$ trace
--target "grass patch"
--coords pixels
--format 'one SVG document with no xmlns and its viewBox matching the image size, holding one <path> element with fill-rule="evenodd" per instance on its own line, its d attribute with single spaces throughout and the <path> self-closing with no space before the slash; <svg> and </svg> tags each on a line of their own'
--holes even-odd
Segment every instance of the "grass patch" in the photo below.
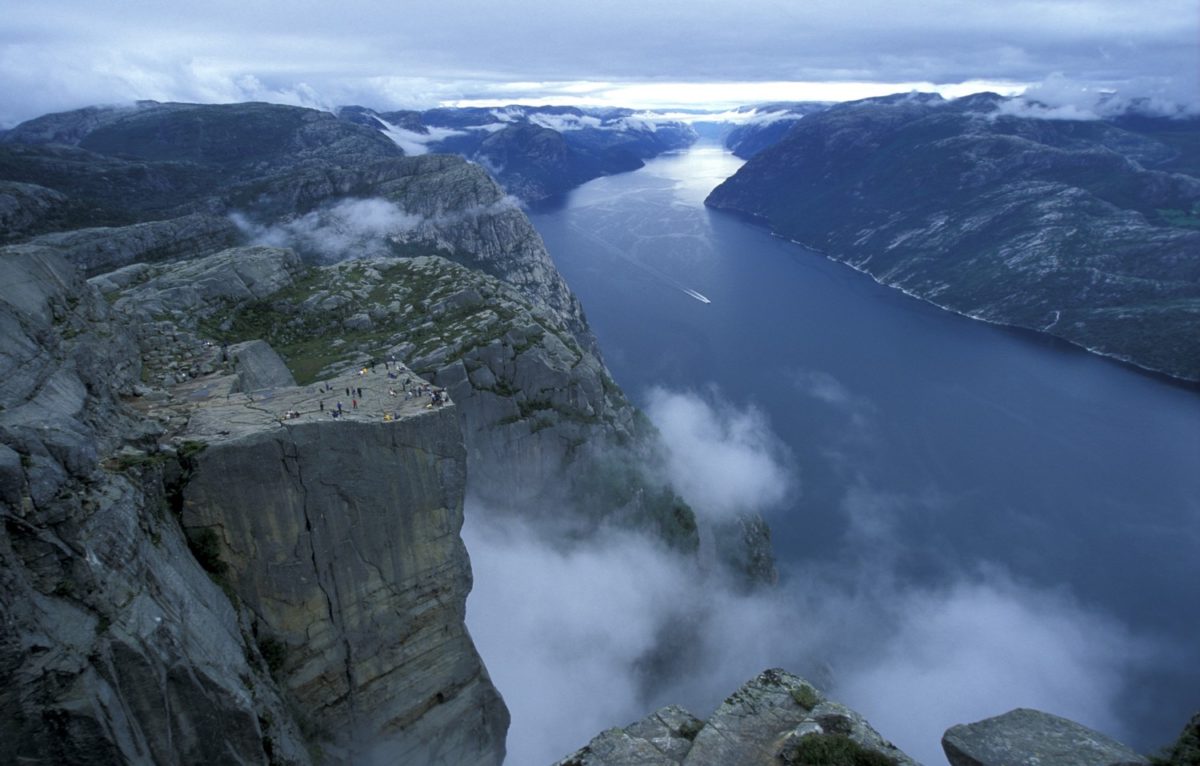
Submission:
<svg viewBox="0 0 1200 766">
<path fill-rule="evenodd" d="M 803 737 L 779 754 L 783 763 L 795 766 L 896 766 L 895 760 L 881 753 L 864 747 L 844 734 L 814 734 Z"/>
<path fill-rule="evenodd" d="M 790 689 L 790 693 L 794 701 L 799 705 L 807 710 L 811 710 L 819 704 L 820 698 L 815 689 L 808 685 L 804 685 L 797 688 Z"/>
</svg>

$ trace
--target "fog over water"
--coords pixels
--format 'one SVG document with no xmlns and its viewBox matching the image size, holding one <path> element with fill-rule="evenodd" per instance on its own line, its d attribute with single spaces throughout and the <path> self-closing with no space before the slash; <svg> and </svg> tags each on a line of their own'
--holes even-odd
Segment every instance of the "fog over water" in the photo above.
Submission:
<svg viewBox="0 0 1200 766">
<path fill-rule="evenodd" d="M 773 591 L 746 597 L 646 542 L 614 534 L 569 549 L 538 532 L 469 505 L 465 535 L 477 577 L 467 622 L 514 716 L 510 763 L 551 763 L 606 727 L 627 724 L 663 704 L 677 701 L 703 717 L 739 684 L 770 665 L 817 674 L 826 662 L 834 696 L 863 712 L 883 735 L 925 763 L 944 763 L 938 740 L 944 728 L 1026 705 L 1073 718 L 1147 751 L 1167 742 L 1200 705 L 1200 556 L 1200 394 L 1057 343 L 958 317 L 881 286 L 861 274 L 701 205 L 708 191 L 741 163 L 715 146 L 702 145 L 631 173 L 596 180 L 573 192 L 561 208 L 531 216 L 568 282 L 580 297 L 615 377 L 672 444 L 671 477 L 702 517 L 719 518 L 743 502 L 771 523 L 783 582 Z M 692 647 L 662 674 L 646 675 L 646 658 L 658 639 L 683 624 L 696 631 Z"/>
</svg>

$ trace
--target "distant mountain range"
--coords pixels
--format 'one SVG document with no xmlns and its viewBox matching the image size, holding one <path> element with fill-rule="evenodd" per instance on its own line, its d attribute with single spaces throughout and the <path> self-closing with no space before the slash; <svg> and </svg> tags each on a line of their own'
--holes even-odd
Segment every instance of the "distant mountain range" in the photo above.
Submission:
<svg viewBox="0 0 1200 766">
<path fill-rule="evenodd" d="M 683 148 L 696 141 L 697 133 L 685 123 L 647 119 L 628 109 L 606 109 L 588 110 L 572 107 L 439 108 L 422 112 L 412 111 L 377 112 L 361 106 L 347 106 L 337 112 L 341 119 L 379 130 L 391 138 L 408 154 L 431 152 L 459 154 L 484 166 L 510 193 L 526 202 L 537 202 L 557 196 L 593 178 L 640 168 L 645 160 L 671 150 Z"/>
<path fill-rule="evenodd" d="M 1046 119 L 1055 113 L 1039 104 L 984 93 L 947 102 L 936 94 L 904 94 L 841 104 L 794 121 L 774 144 L 758 150 L 735 175 L 714 189 L 705 204 L 754 217 L 778 232 L 934 304 L 980 319 L 1042 331 L 1103 354 L 1187 380 L 1200 380 L 1200 120 L 1127 115 L 1101 120 Z"/>
<path fill-rule="evenodd" d="M 745 107 L 737 109 L 738 116 L 747 115 L 745 119 L 733 127 L 724 137 L 724 145 L 737 156 L 746 159 L 776 143 L 792 128 L 797 121 L 807 115 L 827 109 L 831 104 L 824 102 L 776 102 Z"/>
</svg>

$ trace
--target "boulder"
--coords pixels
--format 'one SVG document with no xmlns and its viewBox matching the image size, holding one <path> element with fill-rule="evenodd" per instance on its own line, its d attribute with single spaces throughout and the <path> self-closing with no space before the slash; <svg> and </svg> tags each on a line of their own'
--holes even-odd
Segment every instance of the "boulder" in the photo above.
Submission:
<svg viewBox="0 0 1200 766">
<path fill-rule="evenodd" d="M 1121 743 L 1073 721 L 1033 709 L 1018 708 L 1001 715 L 970 724 L 959 724 L 947 730 L 942 739 L 942 745 L 951 766 L 1044 766 L 1051 763 L 1057 766 L 1139 766 L 1150 762 Z"/>
<path fill-rule="evenodd" d="M 252 340 L 229 346 L 227 350 L 228 358 L 235 362 L 238 379 L 237 391 L 250 392 L 264 389 L 288 387 L 296 384 L 292 374 L 283 360 L 266 341 Z"/>
<path fill-rule="evenodd" d="M 824 697 L 812 684 L 781 669 L 766 670 L 733 693 L 705 723 L 678 706 L 669 706 L 628 727 L 609 729 L 554 766 L 631 766 L 645 764 L 668 766 L 775 766 L 813 762 L 920 766 L 880 736 L 859 714 Z"/>
</svg>

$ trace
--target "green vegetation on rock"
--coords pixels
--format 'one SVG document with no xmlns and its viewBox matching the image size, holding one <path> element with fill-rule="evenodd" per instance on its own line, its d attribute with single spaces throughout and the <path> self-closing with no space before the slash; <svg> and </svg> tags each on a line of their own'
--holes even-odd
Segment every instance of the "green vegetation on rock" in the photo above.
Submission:
<svg viewBox="0 0 1200 766">
<path fill-rule="evenodd" d="M 790 766 L 895 766 L 896 761 L 877 751 L 863 747 L 845 734 L 835 733 L 811 734 L 801 738 L 780 753 L 781 762 Z"/>
</svg>

